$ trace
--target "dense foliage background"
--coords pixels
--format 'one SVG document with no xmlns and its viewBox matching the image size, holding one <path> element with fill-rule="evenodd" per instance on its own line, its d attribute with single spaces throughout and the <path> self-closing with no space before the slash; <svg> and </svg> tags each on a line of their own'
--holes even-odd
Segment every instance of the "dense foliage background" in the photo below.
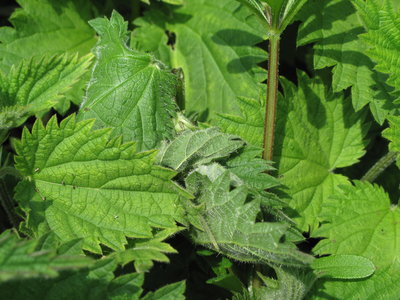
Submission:
<svg viewBox="0 0 400 300">
<path fill-rule="evenodd" d="M 310 0 L 306 1 L 254 0 L 67 0 L 3 0 L 0 6 L 0 190 L 0 298 L 23 299 L 366 299 L 397 299 L 400 293 L 399 274 L 400 217 L 397 202 L 400 195 L 398 154 L 400 150 L 399 92 L 400 88 L 400 17 L 398 0 Z M 269 43 L 274 27 L 264 23 L 269 10 L 259 12 L 256 5 L 266 5 L 281 17 L 280 76 L 273 162 L 262 160 L 263 138 Z M 295 5 L 303 6 L 296 14 L 289 14 Z"/>
</svg>

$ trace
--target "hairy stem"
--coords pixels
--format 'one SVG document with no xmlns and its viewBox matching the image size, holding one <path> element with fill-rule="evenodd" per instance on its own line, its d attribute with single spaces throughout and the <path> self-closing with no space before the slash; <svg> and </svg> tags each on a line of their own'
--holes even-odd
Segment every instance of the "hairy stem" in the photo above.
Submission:
<svg viewBox="0 0 400 300">
<path fill-rule="evenodd" d="M 368 170 L 368 172 L 360 179 L 363 181 L 373 182 L 382 172 L 394 162 L 399 154 L 399 152 L 389 152 L 384 156 Z"/>
<path fill-rule="evenodd" d="M 280 35 L 272 35 L 269 40 L 269 65 L 268 70 L 267 93 L 266 106 L 265 117 L 264 130 L 263 155 L 263 159 L 268 160 L 272 160 L 273 156 L 273 152 L 275 129 L 276 108 L 277 102 L 278 93 L 279 75 L 279 55 Z"/>
</svg>

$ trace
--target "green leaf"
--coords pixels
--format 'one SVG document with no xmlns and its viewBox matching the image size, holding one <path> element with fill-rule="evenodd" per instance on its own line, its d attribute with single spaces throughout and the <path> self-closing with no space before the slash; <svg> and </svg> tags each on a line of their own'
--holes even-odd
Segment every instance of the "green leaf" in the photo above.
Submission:
<svg viewBox="0 0 400 300">
<path fill-rule="evenodd" d="M 353 108 L 357 111 L 368 105 L 376 121 L 382 124 L 388 115 L 397 113 L 400 105 L 394 104 L 395 97 L 391 93 L 393 89 L 386 84 L 387 76 L 375 70 L 375 64 L 366 53 L 368 46 L 364 40 L 360 39 L 359 35 L 365 32 L 360 23 L 354 8 L 348 0 L 310 0 L 304 8 L 301 18 L 304 21 L 300 27 L 298 37 L 298 46 L 314 43 L 314 69 L 333 67 L 332 87 L 336 93 L 351 87 Z"/>
<path fill-rule="evenodd" d="M 15 141 L 16 157 L 16 167 L 25 177 L 27 181 L 31 181 L 36 192 L 42 200 L 42 207 L 31 216 L 28 215 L 28 221 L 37 220 L 46 223 L 62 241 L 66 241 L 77 238 L 84 238 L 83 248 L 96 253 L 101 253 L 100 243 L 117 250 L 122 250 L 127 241 L 125 237 L 152 238 L 152 227 L 163 228 L 175 228 L 175 220 L 182 220 L 182 210 L 179 204 L 179 199 L 185 192 L 170 180 L 175 174 L 174 172 L 154 165 L 155 155 L 154 151 L 136 153 L 134 143 L 122 144 L 120 138 L 110 139 L 111 129 L 91 131 L 94 119 L 76 123 L 73 115 L 61 122 L 58 127 L 56 118 L 52 118 L 45 128 L 39 120 L 35 123 L 31 133 L 25 129 L 21 141 Z M 40 224 L 33 224 L 37 228 Z"/>
<path fill-rule="evenodd" d="M 389 151 L 394 152 L 400 152 L 400 117 L 396 116 L 392 116 L 388 118 L 390 127 L 382 131 L 382 136 L 391 141 L 389 145 Z M 400 162 L 397 158 L 397 165 L 400 166 Z"/>
<path fill-rule="evenodd" d="M 322 81 L 318 78 L 312 80 L 302 73 L 298 73 L 299 87 L 285 80 L 281 81 L 284 87 L 285 98 L 278 101 L 274 159 L 278 164 L 278 170 L 282 184 L 290 188 L 286 191 L 291 197 L 290 206 L 296 210 L 300 216 L 294 218 L 302 230 L 313 230 L 318 226 L 321 219 L 319 214 L 324 200 L 331 195 L 339 184 L 348 184 L 347 178 L 342 175 L 334 173 L 335 169 L 353 165 L 364 153 L 364 137 L 368 127 L 362 115 L 354 113 L 349 102 L 340 94 L 326 91 Z M 251 144 L 261 147 L 263 138 L 263 120 L 262 113 L 264 109 L 258 101 L 247 99 L 242 99 L 243 117 L 222 115 L 219 121 L 214 123 L 228 133 L 238 135 Z"/>
<path fill-rule="evenodd" d="M 23 59 L 27 59 L 36 56 L 60 54 L 65 52 L 83 55 L 88 54 L 95 42 L 95 36 L 93 31 L 87 23 L 93 16 L 91 3 L 89 1 L 75 0 L 60 1 L 54 0 L 17 0 L 21 8 L 15 10 L 9 19 L 14 27 L 0 27 L 0 70 L 6 72 L 10 69 L 12 65 L 17 64 Z"/>
<path fill-rule="evenodd" d="M 117 262 L 123 266 L 131 262 L 134 262 L 136 272 L 144 272 L 148 271 L 153 265 L 153 261 L 169 263 L 169 259 L 165 254 L 173 254 L 178 252 L 170 245 L 167 243 L 161 241 L 166 238 L 162 236 L 166 232 L 159 232 L 154 238 L 150 239 L 143 240 L 137 239 L 128 241 L 129 243 L 126 250 L 116 252 L 111 255 Z M 182 229 L 178 227 L 177 229 L 167 230 L 167 235 L 169 236 L 178 233 L 176 232 Z"/>
<path fill-rule="evenodd" d="M 353 0 L 358 11 L 366 27 L 367 33 L 363 34 L 362 38 L 370 47 L 367 52 L 368 56 L 372 58 L 377 64 L 375 69 L 381 72 L 389 75 L 388 83 L 394 87 L 395 87 L 396 91 L 400 91 L 400 42 L 399 38 L 400 34 L 400 12 L 394 8 L 393 4 L 396 5 L 396 1 L 386 0 L 369 0 L 367 1 Z"/>
<path fill-rule="evenodd" d="M 110 19 L 100 18 L 90 21 L 90 23 L 100 35 L 100 39 L 95 49 L 97 60 L 87 90 L 86 96 L 80 110 L 79 119 L 96 118 L 95 128 L 109 127 L 114 128 L 113 136 L 123 135 L 124 141 L 135 141 L 139 150 L 145 150 L 154 149 L 161 140 L 172 137 L 174 131 L 172 119 L 175 113 L 174 97 L 176 80 L 173 74 L 167 70 L 161 63 L 148 54 L 141 53 L 127 48 L 126 43 L 128 37 L 127 24 L 121 15 L 114 11 Z"/>
<path fill-rule="evenodd" d="M 243 7 L 235 0 L 186 0 L 184 5 L 175 8 L 165 7 L 148 11 L 143 18 L 138 19 L 134 22 L 137 27 L 133 32 L 132 41 L 132 46 L 141 51 L 149 51 L 174 68 L 182 68 L 185 76 L 185 100 L 184 108 L 187 113 L 197 113 L 202 120 L 213 118 L 217 112 L 238 112 L 238 106 L 235 100 L 237 96 L 245 96 L 257 98 L 260 93 L 261 84 L 266 78 L 266 71 L 257 65 L 266 59 L 267 55 L 263 50 L 254 46 L 263 40 L 266 32 L 259 23 L 250 14 L 247 8 Z"/>
<path fill-rule="evenodd" d="M 18 280 L 30 278 L 45 277 L 56 277 L 62 270 L 73 270 L 89 266 L 91 264 L 91 260 L 83 256 L 57 255 L 56 250 L 46 251 L 37 251 L 38 241 L 36 240 L 19 240 L 17 236 L 8 231 L 4 231 L 0 236 L 0 282 L 11 280 Z"/>
<path fill-rule="evenodd" d="M 0 285 L 2 296 L 8 299 L 23 300 L 27 299 L 36 300 L 57 300 L 82 299 L 89 300 L 130 299 L 137 300 L 142 292 L 141 288 L 144 278 L 142 274 L 132 273 L 117 277 L 113 273 L 117 266 L 116 262 L 110 259 L 100 259 L 90 269 L 86 269 L 74 272 L 65 272 L 55 279 L 38 279 L 11 281 Z"/>
<path fill-rule="evenodd" d="M 200 165 L 209 163 L 217 159 L 220 159 L 229 156 L 232 152 L 236 151 L 243 146 L 244 143 L 238 137 L 223 133 L 222 133 L 216 127 L 193 131 L 185 131 L 167 145 L 162 148 L 159 153 L 158 158 L 160 164 L 171 168 L 179 172 L 180 172 L 188 168 L 194 168 Z"/>
<path fill-rule="evenodd" d="M 63 97 L 71 88 L 86 72 L 91 63 L 91 55 L 80 58 L 76 55 L 64 55 L 55 56 L 47 56 L 26 60 L 22 60 L 17 66 L 13 66 L 7 76 L 0 74 L 0 128 L 7 128 L 18 127 L 29 117 L 33 115 L 45 112 L 56 106 L 63 98 Z"/>
<path fill-rule="evenodd" d="M 212 183 L 206 176 L 193 173 L 185 180 L 189 191 L 197 195 L 196 205 L 191 212 L 189 209 L 189 218 L 194 226 L 191 232 L 191 236 L 196 243 L 203 245 L 236 260 L 257 263 L 272 263 L 296 266 L 304 266 L 311 261 L 312 257 L 298 251 L 293 243 L 287 242 L 284 238 L 289 226 L 285 224 L 276 222 L 256 222 L 256 218 L 260 211 L 260 204 L 258 200 L 246 201 L 248 194 L 244 186 L 230 190 L 230 175 L 228 170 Z"/>
<path fill-rule="evenodd" d="M 371 260 L 376 267 L 376 273 L 366 280 L 344 281 L 332 281 L 320 280 L 317 287 L 320 291 L 333 297 L 338 297 L 342 299 L 396 299 L 400 291 L 398 283 L 400 271 L 399 256 L 400 237 L 398 233 L 400 229 L 400 212 L 397 205 L 392 205 L 388 196 L 381 187 L 365 182 L 356 181 L 354 186 L 343 186 L 342 191 L 333 196 L 326 204 L 321 215 L 326 221 L 314 235 L 325 238 L 316 245 L 314 252 L 320 255 L 330 254 L 339 255 L 359 255 Z M 323 299 L 318 297 L 314 298 Z"/>
<path fill-rule="evenodd" d="M 179 282 L 167 285 L 161 288 L 154 292 L 150 292 L 146 294 L 143 298 L 140 299 L 145 300 L 184 300 L 185 298 L 184 294 L 186 285 L 185 286 L 185 281 L 181 281 Z"/>
<path fill-rule="evenodd" d="M 367 277 L 371 275 L 375 272 L 375 267 L 373 263 L 368 259 L 364 257 L 355 255 L 332 255 L 334 256 L 322 257 L 317 259 L 312 262 L 311 267 L 316 271 L 319 276 L 326 276 L 334 278 L 345 279 L 352 279 L 363 278 Z"/>
</svg>

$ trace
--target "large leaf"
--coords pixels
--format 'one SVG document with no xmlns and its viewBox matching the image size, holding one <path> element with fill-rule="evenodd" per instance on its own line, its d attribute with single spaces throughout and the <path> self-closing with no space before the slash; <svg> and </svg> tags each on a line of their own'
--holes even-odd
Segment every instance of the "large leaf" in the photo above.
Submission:
<svg viewBox="0 0 400 300">
<path fill-rule="evenodd" d="M 65 1 L 49 0 L 17 0 L 21 7 L 12 14 L 10 21 L 14 27 L 0 27 L 0 70 L 4 71 L 8 71 L 13 64 L 18 64 L 22 59 L 47 54 L 52 55 L 66 52 L 73 53 L 77 52 L 82 55 L 88 53 L 95 42 L 95 36 L 93 31 L 87 23 L 93 16 L 91 9 L 91 2 L 82 0 L 69 0 Z"/>
<path fill-rule="evenodd" d="M 188 176 L 186 183 L 189 190 L 198 196 L 196 204 L 199 206 L 189 211 L 189 217 L 194 226 L 191 232 L 191 236 L 196 243 L 201 244 L 239 261 L 259 263 L 272 263 L 296 266 L 304 266 L 311 261 L 312 257 L 298 251 L 293 243 L 285 241 L 285 235 L 290 227 L 286 224 L 277 222 L 256 222 L 256 218 L 260 211 L 260 204 L 258 200 L 246 201 L 248 194 L 244 185 L 230 191 L 230 175 L 228 170 L 212 182 L 208 177 L 195 172 Z"/>
<path fill-rule="evenodd" d="M 357 111 L 368 105 L 376 121 L 382 124 L 388 114 L 393 114 L 398 111 L 399 105 L 394 104 L 395 97 L 391 94 L 392 88 L 386 85 L 387 76 L 374 70 L 375 64 L 366 53 L 368 45 L 358 36 L 365 32 L 354 9 L 349 0 L 310 0 L 304 8 L 301 18 L 304 21 L 299 30 L 298 45 L 314 43 L 314 69 L 320 69 L 333 66 L 333 77 L 332 82 L 333 90 L 337 92 L 351 87 L 353 108 Z"/>
<path fill-rule="evenodd" d="M 144 17 L 134 21 L 138 28 L 133 31 L 132 44 L 139 50 L 150 51 L 173 68 L 183 68 L 185 83 L 185 96 L 186 100 L 184 107 L 187 112 L 199 113 L 201 119 L 213 118 L 216 112 L 238 112 L 238 108 L 235 98 L 239 96 L 259 97 L 260 91 L 260 84 L 266 77 L 266 71 L 256 65 L 266 59 L 266 53 L 253 45 L 261 42 L 265 33 L 262 27 L 255 18 L 249 17 L 249 11 L 234 0 L 186 0 L 183 6 L 177 7 L 163 7 L 159 9 L 153 9 L 146 13 Z M 169 42 L 166 30 L 169 35 Z"/>
<path fill-rule="evenodd" d="M 89 266 L 91 262 L 89 259 L 82 256 L 58 255 L 55 250 L 47 251 L 37 251 L 38 241 L 34 240 L 19 240 L 16 235 L 15 235 L 7 231 L 0 234 L 0 282 L 2 282 L 13 279 L 23 279 L 39 277 L 56 277 L 62 270 L 71 270 Z"/>
<path fill-rule="evenodd" d="M 91 62 L 91 55 L 80 58 L 75 55 L 60 55 L 58 56 L 46 56 L 22 61 L 17 66 L 13 66 L 7 76 L 0 74 L 0 128 L 10 128 L 19 126 L 29 117 L 35 114 L 46 112 L 58 104 L 63 97 L 71 88 L 86 72 Z"/>
<path fill-rule="evenodd" d="M 80 119 L 96 118 L 96 128 L 105 127 L 114 128 L 113 136 L 122 135 L 125 141 L 137 141 L 138 149 L 143 150 L 154 149 L 161 140 L 172 137 L 173 130 L 172 116 L 174 115 L 175 78 L 173 74 L 164 68 L 162 64 L 150 55 L 131 50 L 126 46 L 127 36 L 127 24 L 121 15 L 114 11 L 110 19 L 101 18 L 89 22 L 101 37 L 95 49 L 97 60 L 87 90 L 86 96 L 80 111 Z"/>
<path fill-rule="evenodd" d="M 388 83 L 395 87 L 396 91 L 400 91 L 400 19 L 400 12 L 393 7 L 392 1 L 394 5 L 398 4 L 396 0 L 369 0 L 367 1 L 353 0 L 363 20 L 366 27 L 367 33 L 363 34 L 362 39 L 371 47 L 368 50 L 367 54 L 377 63 L 376 70 L 389 75 Z"/>
<path fill-rule="evenodd" d="M 184 170 L 188 167 L 192 168 L 202 164 L 207 164 L 214 160 L 226 157 L 243 146 L 243 141 L 234 136 L 220 132 L 217 128 L 209 128 L 195 131 L 185 131 L 162 149 L 159 154 L 159 158 L 160 164 L 171 168 L 178 171 Z"/>
<path fill-rule="evenodd" d="M 392 205 L 390 199 L 383 189 L 369 183 L 355 182 L 355 186 L 343 186 L 342 191 L 338 193 L 327 202 L 322 212 L 323 217 L 327 222 L 313 235 L 326 238 L 318 243 L 314 249 L 315 253 L 320 255 L 329 254 L 359 255 L 369 259 L 376 265 L 376 273 L 366 280 L 331 281 L 321 280 L 317 286 L 318 291 L 315 295 L 314 299 L 327 299 L 323 294 L 336 298 L 345 299 L 397 299 L 400 292 L 400 287 L 398 283 L 400 276 L 399 252 L 400 238 L 398 233 L 400 229 L 400 212 L 397 206 Z"/>
<path fill-rule="evenodd" d="M 347 178 L 334 172 L 336 168 L 340 168 L 352 165 L 364 154 L 364 143 L 363 139 L 368 126 L 364 124 L 362 116 L 353 111 L 349 102 L 344 99 L 340 94 L 327 92 L 320 79 L 310 80 L 306 75 L 299 73 L 299 87 L 285 80 L 281 82 L 284 86 L 285 98 L 279 99 L 274 160 L 279 163 L 278 170 L 282 183 L 289 188 L 288 193 L 292 198 L 290 205 L 299 212 L 300 216 L 296 218 L 301 229 L 306 230 L 316 228 L 321 220 L 319 215 L 323 201 L 332 194 L 338 184 L 348 184 Z M 255 100 L 243 99 L 243 117 L 223 115 L 218 123 L 228 133 L 239 135 L 245 140 L 260 147 L 262 146 L 263 128 L 262 105 Z"/>
<path fill-rule="evenodd" d="M 76 123 L 73 116 L 64 120 L 58 128 L 56 118 L 52 118 L 45 129 L 40 121 L 36 122 L 31 133 L 24 129 L 22 140 L 14 143 L 18 155 L 15 159 L 17 168 L 24 176 L 30 185 L 34 185 L 36 192 L 42 199 L 42 206 L 37 208 L 40 212 L 32 210 L 37 216 L 36 220 L 47 223 L 61 240 L 84 238 L 83 248 L 101 254 L 100 242 L 113 249 L 124 249 L 125 237 L 152 238 L 152 227 L 165 228 L 175 227 L 175 219 L 180 219 L 182 214 L 178 201 L 182 191 L 170 180 L 175 174 L 174 172 L 154 165 L 155 155 L 153 151 L 136 153 L 134 143 L 122 144 L 120 138 L 110 139 L 110 129 L 91 131 L 94 120 L 88 120 Z M 32 227 L 39 227 L 39 223 Z"/>
</svg>

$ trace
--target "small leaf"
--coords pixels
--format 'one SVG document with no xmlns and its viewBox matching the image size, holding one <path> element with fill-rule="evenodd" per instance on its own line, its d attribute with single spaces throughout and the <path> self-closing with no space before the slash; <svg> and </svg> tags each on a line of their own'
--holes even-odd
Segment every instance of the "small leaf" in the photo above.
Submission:
<svg viewBox="0 0 400 300">
<path fill-rule="evenodd" d="M 311 266 L 316 272 L 320 277 L 326 276 L 334 278 L 345 279 L 354 279 L 363 278 L 367 277 L 371 275 L 375 272 L 375 267 L 373 263 L 368 259 L 364 257 L 355 255 L 333 255 L 326 257 L 318 258 L 312 262 Z"/>
<path fill-rule="evenodd" d="M 159 163 L 180 172 L 189 167 L 192 168 L 202 164 L 206 164 L 217 159 L 223 158 L 242 147 L 244 143 L 240 139 L 235 136 L 223 133 L 222 133 L 216 128 L 208 128 L 206 129 L 191 131 L 185 131 L 166 146 L 160 150 L 158 157 Z"/>
</svg>

